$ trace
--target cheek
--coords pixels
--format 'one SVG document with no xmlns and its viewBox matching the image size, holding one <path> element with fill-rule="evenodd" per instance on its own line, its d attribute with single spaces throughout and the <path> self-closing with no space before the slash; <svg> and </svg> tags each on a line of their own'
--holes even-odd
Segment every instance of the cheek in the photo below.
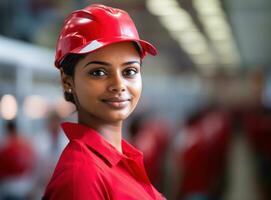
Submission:
<svg viewBox="0 0 271 200">
<path fill-rule="evenodd" d="M 103 86 L 102 84 L 98 84 L 86 78 L 80 77 L 82 78 L 78 78 L 75 82 L 75 87 L 76 95 L 78 99 L 79 102 L 83 104 L 88 104 L 92 102 L 96 101 L 100 94 L 98 93 L 101 91 L 103 91 Z"/>
<path fill-rule="evenodd" d="M 136 100 L 137 101 L 138 101 L 141 95 L 142 89 L 142 81 L 141 76 L 139 79 L 132 83 L 130 89 L 131 87 L 131 92 L 133 96 Z"/>
</svg>

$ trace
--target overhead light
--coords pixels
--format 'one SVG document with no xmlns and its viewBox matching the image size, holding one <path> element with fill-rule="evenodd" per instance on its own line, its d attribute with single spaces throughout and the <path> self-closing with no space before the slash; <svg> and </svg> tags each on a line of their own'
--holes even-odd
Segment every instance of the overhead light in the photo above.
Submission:
<svg viewBox="0 0 271 200">
<path fill-rule="evenodd" d="M 193 0 L 193 3 L 199 15 L 199 18 L 210 40 L 215 51 L 219 55 L 217 58 L 217 62 L 221 64 L 231 63 L 235 66 L 238 66 L 240 61 L 239 57 L 239 53 L 234 42 L 230 27 L 225 17 L 225 14 L 221 6 L 220 1 L 216 0 Z M 227 57 L 227 59 L 224 58 Z"/>
<path fill-rule="evenodd" d="M 207 51 L 208 51 L 208 47 L 203 43 L 187 43 L 180 41 L 179 42 L 183 49 L 187 51 L 189 55 L 198 55 L 203 53 Z"/>
<path fill-rule="evenodd" d="M 188 13 L 179 12 L 181 13 L 176 13 L 175 15 L 159 16 L 160 21 L 162 25 L 166 27 L 168 30 L 173 31 L 184 31 L 188 29 L 191 30 L 195 30 L 195 28 L 191 19 L 187 14 Z"/>
<path fill-rule="evenodd" d="M 29 95 L 31 96 L 27 96 L 24 102 L 23 107 L 24 113 L 30 118 L 34 119 L 38 119 L 42 118 L 46 116 L 48 110 L 48 106 L 45 100 L 41 96 L 37 95 Z"/>
<path fill-rule="evenodd" d="M 156 0 L 147 0 L 146 5 L 149 11 L 153 14 L 157 16 L 163 26 L 167 29 L 169 33 L 178 43 L 181 48 L 189 55 L 192 60 L 197 66 L 203 64 L 208 64 L 214 66 L 214 60 L 213 56 L 208 52 L 212 51 L 209 48 L 208 42 L 201 32 L 194 23 L 189 13 L 180 7 L 177 0 L 162 0 L 164 1 Z M 205 55 L 205 58 L 200 59 L 200 57 Z M 208 62 L 207 59 L 205 54 L 208 54 Z M 197 55 L 198 57 L 193 56 Z"/>
<path fill-rule="evenodd" d="M 194 0 L 193 3 L 193 4 L 196 8 L 200 8 L 199 11 L 200 14 L 205 15 L 214 15 L 221 14 L 220 6 L 220 2 L 219 2 L 216 0 Z"/>
<path fill-rule="evenodd" d="M 192 30 L 189 30 L 185 31 L 181 33 L 177 32 L 172 34 L 175 34 L 174 37 L 178 38 L 178 39 L 183 41 L 185 43 L 195 43 L 200 42 L 200 43 L 204 41 L 204 37 L 203 39 L 202 34 L 195 30 L 196 31 Z"/>
<path fill-rule="evenodd" d="M 13 95 L 7 94 L 3 96 L 1 100 L 0 105 L 1 116 L 6 120 L 11 120 L 15 118 L 16 117 L 18 108 L 16 99 Z"/>
<path fill-rule="evenodd" d="M 229 30 L 226 28 L 224 29 L 220 28 L 215 30 L 214 29 L 210 30 L 212 29 L 208 29 L 206 30 L 212 39 L 216 41 L 228 40 L 228 38 L 231 38 Z"/>
<path fill-rule="evenodd" d="M 215 16 L 209 16 L 207 17 L 202 17 L 203 22 L 206 27 L 206 29 L 212 29 L 213 31 L 218 29 L 222 29 L 225 30 L 226 28 L 226 26 L 228 26 L 224 18 L 220 16 L 221 17 Z"/>
<path fill-rule="evenodd" d="M 180 9 L 177 2 L 174 0 L 166 0 L 162 1 L 154 0 L 148 0 L 146 3 L 146 5 L 148 9 L 152 14 L 160 16 L 165 15 L 171 15 L 179 12 Z"/>
<path fill-rule="evenodd" d="M 68 102 L 61 96 L 57 101 L 56 107 L 56 111 L 61 118 L 64 118 L 71 114 L 73 110 L 74 112 L 75 108 L 76 107 L 72 106 L 74 105 Z"/>
<path fill-rule="evenodd" d="M 172 5 L 168 6 L 160 6 L 162 7 L 158 6 L 152 7 L 152 14 L 159 16 L 166 16 L 175 15 L 179 13 L 180 11 L 180 9 L 178 7 L 174 6 L 170 6 Z M 166 7 L 168 9 L 163 9 Z"/>
</svg>

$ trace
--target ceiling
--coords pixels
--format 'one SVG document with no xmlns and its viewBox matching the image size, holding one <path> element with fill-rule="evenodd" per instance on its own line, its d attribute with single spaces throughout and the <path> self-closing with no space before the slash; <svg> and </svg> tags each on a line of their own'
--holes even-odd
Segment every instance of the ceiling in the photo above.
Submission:
<svg viewBox="0 0 271 200">
<path fill-rule="evenodd" d="M 242 61 L 242 67 L 263 67 L 267 68 L 271 63 L 271 58 L 270 54 L 271 50 L 271 0 L 222 0 L 231 25 L 233 33 L 241 55 Z"/>
</svg>

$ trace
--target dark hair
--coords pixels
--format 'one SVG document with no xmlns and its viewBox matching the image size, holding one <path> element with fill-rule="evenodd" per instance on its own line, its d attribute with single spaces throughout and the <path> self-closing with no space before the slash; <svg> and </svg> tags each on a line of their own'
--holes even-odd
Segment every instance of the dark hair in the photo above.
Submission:
<svg viewBox="0 0 271 200">
<path fill-rule="evenodd" d="M 72 78 L 74 77 L 75 67 L 78 62 L 84 58 L 87 54 L 73 54 L 71 53 L 64 57 L 62 61 L 60 63 L 60 68 L 62 68 L 63 72 L 67 75 L 71 76 Z M 69 93 L 65 91 L 64 92 L 64 96 L 65 100 L 74 104 L 75 104 L 74 98 L 73 94 Z M 141 47 L 135 42 L 133 42 L 133 44 L 137 52 L 141 55 Z"/>
<path fill-rule="evenodd" d="M 75 67 L 77 63 L 85 57 L 85 54 L 68 54 L 62 61 L 60 64 L 60 66 L 65 74 L 71 76 L 72 78 L 74 77 Z M 64 96 L 65 100 L 74 104 L 75 104 L 74 98 L 73 94 L 69 93 L 65 91 L 64 92 Z"/>
</svg>

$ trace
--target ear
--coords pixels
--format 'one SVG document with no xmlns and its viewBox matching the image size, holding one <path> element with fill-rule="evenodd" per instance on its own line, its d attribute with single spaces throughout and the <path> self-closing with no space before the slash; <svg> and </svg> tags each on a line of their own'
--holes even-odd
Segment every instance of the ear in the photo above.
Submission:
<svg viewBox="0 0 271 200">
<path fill-rule="evenodd" d="M 60 69 L 61 81 L 62 86 L 64 91 L 68 92 L 70 88 L 71 90 L 72 88 L 72 92 L 74 87 L 74 86 L 72 77 L 64 73 L 63 69 Z"/>
</svg>

